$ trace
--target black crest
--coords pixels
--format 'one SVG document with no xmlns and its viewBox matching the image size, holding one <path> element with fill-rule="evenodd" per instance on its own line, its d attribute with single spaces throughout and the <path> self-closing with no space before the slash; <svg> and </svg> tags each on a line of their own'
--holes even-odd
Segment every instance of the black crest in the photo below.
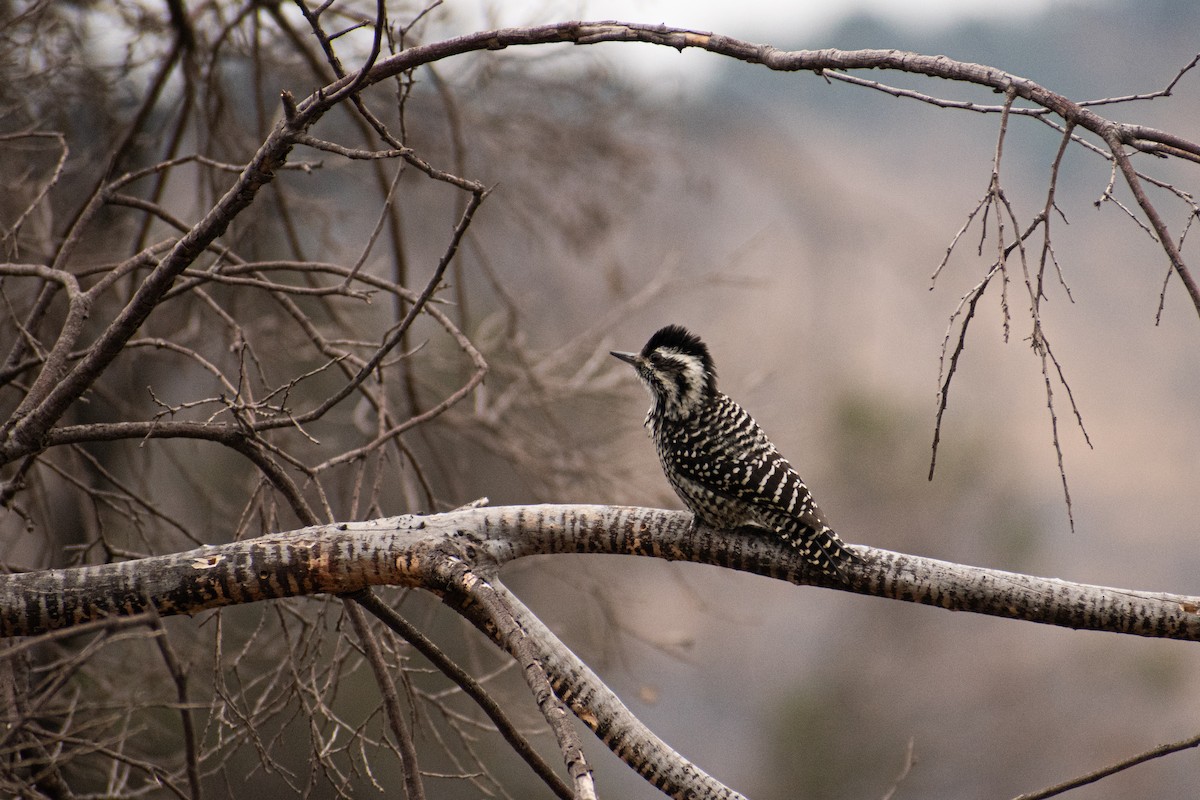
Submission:
<svg viewBox="0 0 1200 800">
<path fill-rule="evenodd" d="M 684 355 L 692 356 L 700 360 L 711 386 L 715 387 L 716 371 L 707 347 L 699 337 L 680 325 L 672 324 L 660 329 L 652 335 L 643 348 L 641 354 L 643 358 L 648 358 L 652 352 L 659 348 L 674 350 Z"/>
</svg>

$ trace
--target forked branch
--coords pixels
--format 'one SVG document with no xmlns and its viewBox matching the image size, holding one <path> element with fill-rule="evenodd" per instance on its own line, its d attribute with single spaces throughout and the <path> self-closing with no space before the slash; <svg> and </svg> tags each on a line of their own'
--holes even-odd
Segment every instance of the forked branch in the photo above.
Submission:
<svg viewBox="0 0 1200 800">
<path fill-rule="evenodd" d="M 808 573 L 791 548 L 769 537 L 758 538 L 694 527 L 689 513 L 628 507 L 547 505 L 519 507 L 473 508 L 431 516 L 410 516 L 315 527 L 172 555 L 98 566 L 11 575 L 0 583 L 0 636 L 34 635 L 102 618 L 134 615 L 153 608 L 160 614 L 195 614 L 205 609 L 297 595 L 359 593 L 373 585 L 401 585 L 432 590 L 523 663 L 535 694 L 543 677 L 558 699 L 542 693 L 538 701 L 557 728 L 576 791 L 587 793 L 590 777 L 577 745 L 558 712 L 560 700 L 628 764 L 672 796 L 735 798 L 736 794 L 691 765 L 641 725 L 591 671 L 542 626 L 498 581 L 497 572 L 507 562 L 530 555 L 554 553 L 626 554 L 717 565 L 803 585 L 809 584 L 963 611 L 1081 629 L 1192 641 L 1200 641 L 1200 597 L 1095 586 L 952 563 L 859 546 L 862 562 L 850 565 L 848 581 Z"/>
</svg>

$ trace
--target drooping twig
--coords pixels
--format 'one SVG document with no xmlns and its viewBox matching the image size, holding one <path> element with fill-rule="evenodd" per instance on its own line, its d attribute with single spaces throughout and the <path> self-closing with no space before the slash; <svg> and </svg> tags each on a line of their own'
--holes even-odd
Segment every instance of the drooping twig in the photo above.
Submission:
<svg viewBox="0 0 1200 800">
<path fill-rule="evenodd" d="M 975 315 L 976 307 L 994 276 L 999 271 L 999 264 L 995 264 L 981 282 L 974 287 L 965 295 L 952 316 L 943 341 L 940 359 L 939 376 L 938 408 L 936 414 L 930 467 L 927 479 L 932 480 L 934 475 L 944 413 L 947 409 L 951 382 L 957 370 L 959 358 L 965 349 L 968 326 Z M 947 365 L 946 360 L 946 350 L 953 331 L 954 321 L 960 314 L 961 320 L 957 342 Z M 967 306 L 965 314 L 962 312 L 963 302 Z"/>
</svg>

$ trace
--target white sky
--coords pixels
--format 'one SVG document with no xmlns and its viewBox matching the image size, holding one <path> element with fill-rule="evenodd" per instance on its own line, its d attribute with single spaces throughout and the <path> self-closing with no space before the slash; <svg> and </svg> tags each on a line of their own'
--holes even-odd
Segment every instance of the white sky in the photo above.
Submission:
<svg viewBox="0 0 1200 800">
<path fill-rule="evenodd" d="M 737 37 L 762 34 L 785 27 L 792 30 L 808 28 L 826 29 L 843 17 L 856 13 L 868 12 L 910 25 L 948 24 L 968 18 L 1015 18 L 1056 6 L 1100 2 L 1096 0 L 794 0 L 787 2 L 776 0 L 574 0 L 523 0 L 516 2 L 508 0 L 499 13 L 500 24 L 525 24 L 570 18 L 603 19 L 659 23 L 709 30 Z"/>
</svg>

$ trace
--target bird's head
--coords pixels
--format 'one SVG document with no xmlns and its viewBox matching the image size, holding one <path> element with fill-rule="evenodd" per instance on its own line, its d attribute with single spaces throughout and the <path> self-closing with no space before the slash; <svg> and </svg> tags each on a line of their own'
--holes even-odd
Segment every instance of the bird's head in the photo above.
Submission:
<svg viewBox="0 0 1200 800">
<path fill-rule="evenodd" d="M 716 373 L 708 349 L 699 337 L 679 325 L 669 325 L 654 333 L 639 353 L 614 352 L 610 354 L 634 367 L 638 376 L 647 387 L 654 401 L 648 418 L 686 419 L 702 407 L 716 392 Z"/>
</svg>

